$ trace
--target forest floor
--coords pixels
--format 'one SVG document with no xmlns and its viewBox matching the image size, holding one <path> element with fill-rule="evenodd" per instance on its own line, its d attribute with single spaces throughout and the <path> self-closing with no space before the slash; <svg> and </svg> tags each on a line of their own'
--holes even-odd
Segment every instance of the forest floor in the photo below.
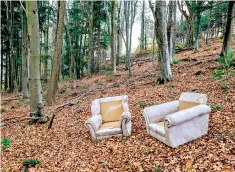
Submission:
<svg viewBox="0 0 235 172">
<path fill-rule="evenodd" d="M 129 77 L 122 64 L 118 68 L 118 76 L 114 76 L 101 74 L 96 75 L 89 79 L 85 78 L 79 80 L 69 81 L 65 81 L 59 84 L 60 92 L 56 96 L 56 103 L 52 106 L 45 105 L 44 109 L 47 115 L 49 110 L 56 106 L 79 98 L 79 102 L 71 106 L 66 106 L 56 111 L 54 121 L 51 129 L 48 129 L 48 123 L 44 124 L 28 125 L 27 120 L 1 125 L 2 136 L 10 139 L 11 145 L 7 150 L 2 152 L 2 158 L 1 162 L 3 171 L 18 171 L 22 170 L 22 161 L 28 158 L 37 158 L 41 163 L 35 167 L 29 168 L 29 171 L 147 171 L 233 171 L 235 168 L 235 150 L 235 122 L 234 118 L 235 110 L 235 75 L 229 78 L 213 79 L 213 70 L 219 65 L 215 60 L 218 56 L 221 50 L 222 44 L 222 40 L 216 39 L 211 42 L 211 45 L 200 47 L 198 54 L 191 51 L 186 51 L 178 53 L 176 58 L 181 60 L 172 66 L 173 80 L 162 85 L 156 85 L 155 81 L 157 70 L 153 69 L 152 62 L 139 61 L 135 62 L 132 67 L 132 77 Z M 207 135 L 176 148 L 171 148 L 147 134 L 145 123 L 142 113 L 144 107 L 178 99 L 180 94 L 185 91 L 193 91 L 208 94 L 208 103 L 212 109 L 210 116 L 209 131 Z M 122 139 L 118 137 L 100 141 L 92 142 L 90 134 L 85 126 L 85 122 L 91 114 L 90 109 L 92 100 L 100 97 L 115 96 L 117 95 L 128 95 L 129 99 L 129 104 L 132 116 L 132 135 Z M 24 100 L 20 98 L 13 100 L 8 99 L 14 95 L 2 93 L 2 119 L 25 117 L 29 116 L 29 100 Z"/>
</svg>

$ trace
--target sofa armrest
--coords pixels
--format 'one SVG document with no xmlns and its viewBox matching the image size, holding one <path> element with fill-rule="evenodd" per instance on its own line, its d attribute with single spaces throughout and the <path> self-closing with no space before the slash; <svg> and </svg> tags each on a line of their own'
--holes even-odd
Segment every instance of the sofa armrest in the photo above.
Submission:
<svg viewBox="0 0 235 172">
<path fill-rule="evenodd" d="M 120 118 L 120 122 L 122 131 L 124 136 L 128 136 L 131 135 L 131 116 L 130 112 L 123 112 Z"/>
<path fill-rule="evenodd" d="M 201 115 L 207 114 L 211 112 L 211 108 L 208 105 L 202 104 L 191 108 L 180 111 L 169 115 L 165 118 L 165 122 L 168 128 L 169 127 L 174 126 L 184 122 L 192 119 L 197 117 Z"/>
<path fill-rule="evenodd" d="M 91 116 L 86 122 L 86 126 L 90 129 L 94 129 L 92 130 L 97 131 L 101 125 L 102 123 L 102 116 L 100 115 L 93 115 L 95 116 Z"/>
<path fill-rule="evenodd" d="M 91 112 L 92 116 L 99 115 L 100 113 L 100 103 L 99 99 L 95 99 L 92 103 L 91 108 Z"/>
<path fill-rule="evenodd" d="M 147 125 L 152 123 L 157 122 L 164 120 L 164 118 L 168 115 L 177 111 L 179 107 L 179 102 L 177 99 L 176 101 L 172 101 L 170 102 L 157 105 L 152 106 L 145 108 L 143 114 L 146 121 Z"/>
</svg>

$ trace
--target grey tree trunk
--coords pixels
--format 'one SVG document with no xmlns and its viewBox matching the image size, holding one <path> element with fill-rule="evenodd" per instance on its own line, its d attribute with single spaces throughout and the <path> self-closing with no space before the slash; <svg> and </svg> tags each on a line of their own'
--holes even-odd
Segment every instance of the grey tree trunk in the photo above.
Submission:
<svg viewBox="0 0 235 172">
<path fill-rule="evenodd" d="M 144 22 L 145 14 L 145 1 L 143 1 L 142 9 L 141 18 L 141 31 L 140 46 L 140 50 L 143 51 L 144 49 L 144 44 L 145 46 L 144 42 L 145 38 L 144 37 L 144 24 L 145 20 Z"/>
<path fill-rule="evenodd" d="M 200 29 L 201 17 L 201 13 L 202 1 L 198 1 L 197 3 L 197 7 L 198 7 L 196 11 L 196 24 L 195 35 L 195 39 L 194 52 L 198 52 L 199 46 L 199 39 Z"/>
<path fill-rule="evenodd" d="M 162 83 L 171 79 L 172 79 L 172 74 L 171 70 L 169 54 L 167 38 L 167 16 L 166 1 L 155 1 L 155 23 L 156 37 L 159 48 L 158 54 L 159 52 L 158 60 L 158 64 L 160 68 L 160 74 L 157 80 L 160 83 Z"/>
<path fill-rule="evenodd" d="M 23 79 L 22 84 L 22 89 L 23 99 L 27 99 L 28 97 L 28 71 L 27 50 L 27 24 L 26 17 L 24 12 L 24 10 L 21 18 L 22 20 L 22 53 L 21 51 L 22 55 L 22 75 Z"/>
<path fill-rule="evenodd" d="M 37 1 L 26 1 L 26 13 L 27 17 L 28 33 L 30 52 L 29 74 L 30 78 L 29 80 L 30 88 L 30 116 L 36 117 L 40 117 L 44 115 L 43 112 L 42 96 L 42 92 L 40 76 L 40 65 L 39 67 L 40 59 L 40 46 L 39 27 L 38 14 Z"/>
<path fill-rule="evenodd" d="M 47 94 L 47 102 L 50 106 L 55 100 L 55 96 L 56 92 L 57 91 L 60 66 L 60 58 L 62 46 L 63 39 L 62 39 L 64 24 L 64 15 L 65 11 L 66 1 L 58 1 L 58 8 L 57 25 L 56 45 L 54 52 L 54 59 L 51 73 L 51 77 L 49 82 Z"/>
<path fill-rule="evenodd" d="M 111 42 L 110 40 L 111 48 L 111 59 L 113 67 L 113 74 L 116 75 L 116 38 L 115 23 L 116 6 L 116 5 L 115 1 L 112 1 L 112 6 L 111 21 L 111 38 L 110 36 L 111 40 L 110 38 Z"/>
<path fill-rule="evenodd" d="M 89 36 L 88 34 L 89 40 L 89 49 L 88 64 L 88 76 L 90 79 L 91 75 L 91 60 L 93 57 L 93 18 L 94 14 L 93 7 L 93 1 L 91 1 L 90 4 L 91 5 L 90 8 L 89 17 L 90 15 L 89 20 Z"/>
<path fill-rule="evenodd" d="M 234 21 L 235 7 L 235 1 L 230 1 L 229 4 L 228 12 L 227 17 L 226 31 L 225 31 L 223 43 L 222 50 L 220 55 L 223 56 L 224 56 L 226 52 L 231 50 L 232 48 L 232 38 L 234 25 Z"/>
<path fill-rule="evenodd" d="M 129 72 L 129 76 L 131 76 L 131 67 L 130 62 L 129 47 L 129 19 L 130 5 L 130 1 L 124 1 L 124 12 L 125 18 L 126 34 L 126 43 L 125 41 L 126 45 L 126 62 Z"/>
<path fill-rule="evenodd" d="M 167 27 L 167 31 L 168 45 L 169 53 L 170 63 L 173 59 L 174 50 L 173 43 L 173 39 L 175 35 L 175 17 L 176 5 L 176 1 L 169 1 L 169 6 L 168 4 L 169 9 L 168 20 Z"/>
</svg>

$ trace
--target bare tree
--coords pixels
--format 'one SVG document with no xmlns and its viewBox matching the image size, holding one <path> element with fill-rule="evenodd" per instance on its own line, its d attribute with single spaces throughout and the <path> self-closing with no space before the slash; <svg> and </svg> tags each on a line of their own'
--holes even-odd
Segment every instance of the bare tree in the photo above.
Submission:
<svg viewBox="0 0 235 172">
<path fill-rule="evenodd" d="M 226 30 L 224 36 L 223 44 L 221 54 L 219 55 L 223 56 L 227 52 L 225 51 L 231 50 L 232 46 L 232 38 L 234 25 L 235 11 L 235 1 L 230 1 L 229 4 L 228 12 L 227 17 L 227 21 Z"/>
<path fill-rule="evenodd" d="M 40 65 L 39 67 L 40 59 L 40 50 L 39 29 L 38 12 L 37 1 L 26 1 L 26 13 L 27 17 L 28 33 L 30 52 L 30 63 L 29 67 L 30 71 L 29 73 L 30 79 L 29 78 L 30 90 L 30 116 L 39 117 L 43 116 L 42 93 L 41 83 L 40 76 Z"/>
<path fill-rule="evenodd" d="M 159 49 L 158 52 L 158 64 L 160 68 L 160 74 L 157 80 L 160 83 L 162 83 L 171 79 L 172 78 L 172 74 L 171 70 L 169 52 L 168 48 L 167 35 L 167 14 L 166 1 L 155 1 L 155 29 L 156 37 Z"/>
<path fill-rule="evenodd" d="M 60 57 L 61 53 L 62 45 L 63 40 L 62 39 L 64 24 L 64 15 L 65 11 L 66 1 L 58 1 L 58 8 L 59 10 L 57 18 L 57 30 L 56 41 L 56 45 L 54 53 L 54 59 L 52 68 L 51 72 L 51 76 L 50 81 L 48 86 L 47 97 L 47 102 L 49 105 L 53 103 L 51 102 L 54 102 L 55 98 L 56 90 L 57 92 L 59 74 L 60 66 Z"/>
</svg>

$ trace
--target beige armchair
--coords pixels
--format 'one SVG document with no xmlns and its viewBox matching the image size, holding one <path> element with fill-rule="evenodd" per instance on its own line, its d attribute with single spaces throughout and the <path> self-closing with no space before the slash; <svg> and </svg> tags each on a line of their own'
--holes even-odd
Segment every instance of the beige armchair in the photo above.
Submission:
<svg viewBox="0 0 235 172">
<path fill-rule="evenodd" d="M 208 130 L 209 116 L 210 111 L 211 111 L 210 107 L 206 105 L 207 101 L 207 95 L 203 94 L 195 93 L 183 92 L 178 100 L 153 106 L 145 108 L 143 113 L 146 123 L 147 133 L 156 138 L 162 142 L 168 145 L 168 146 L 175 147 L 193 140 L 207 134 Z"/>
<path fill-rule="evenodd" d="M 90 132 L 93 141 L 94 140 L 100 140 L 112 137 L 113 136 L 129 136 L 131 133 L 131 115 L 129 109 L 128 101 L 128 97 L 126 95 L 124 96 L 110 97 L 97 99 L 92 102 L 91 110 L 92 116 L 86 121 L 86 125 L 88 128 Z"/>
</svg>

